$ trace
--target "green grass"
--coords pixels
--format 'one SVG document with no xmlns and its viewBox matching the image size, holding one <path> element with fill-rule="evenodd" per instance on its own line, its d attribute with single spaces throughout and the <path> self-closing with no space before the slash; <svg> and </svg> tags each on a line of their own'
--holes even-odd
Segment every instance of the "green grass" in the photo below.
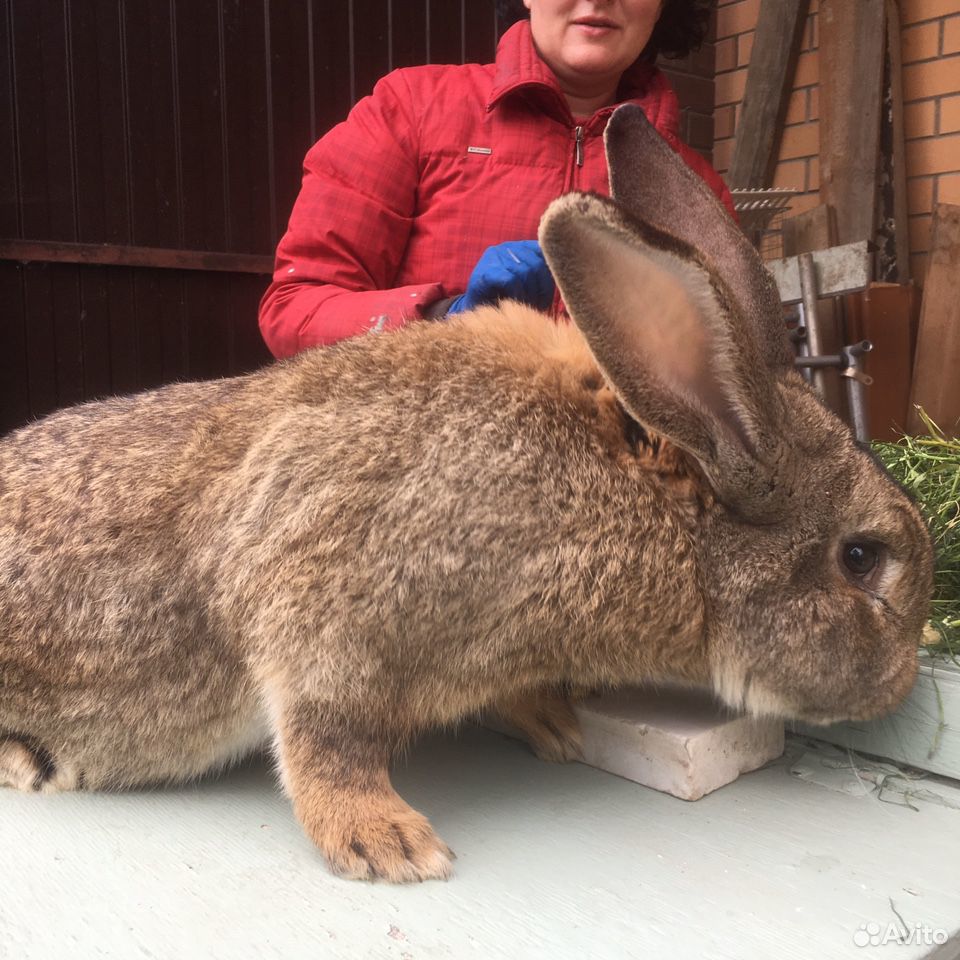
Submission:
<svg viewBox="0 0 960 960">
<path fill-rule="evenodd" d="M 960 540 L 960 440 L 947 437 L 924 412 L 919 412 L 930 434 L 919 436 L 906 436 L 896 443 L 874 442 L 873 448 L 897 480 L 914 495 L 930 526 L 937 554 L 934 597 L 931 610 L 930 627 L 927 631 L 929 652 L 960 662 Z"/>
</svg>

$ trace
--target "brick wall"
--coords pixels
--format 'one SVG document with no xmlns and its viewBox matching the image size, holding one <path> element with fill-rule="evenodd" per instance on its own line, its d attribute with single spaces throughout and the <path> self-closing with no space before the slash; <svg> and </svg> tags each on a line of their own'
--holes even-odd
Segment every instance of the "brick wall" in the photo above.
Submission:
<svg viewBox="0 0 960 960">
<path fill-rule="evenodd" d="M 911 266 L 914 277 L 922 282 L 930 233 L 931 212 L 936 201 L 960 203 L 960 0 L 900 0 L 905 129 L 907 141 L 907 164 Z M 792 204 L 791 213 L 801 212 L 819 203 L 818 0 L 811 0 L 783 133 L 774 185 L 803 190 Z M 730 165 L 735 127 L 743 94 L 760 0 L 720 0 L 717 18 L 714 163 L 722 173 Z"/>
<path fill-rule="evenodd" d="M 715 47 L 711 37 L 701 48 L 681 60 L 660 60 L 659 65 L 668 76 L 681 104 L 681 137 L 710 161 L 714 142 L 714 130 L 713 121 L 714 99 Z"/>
</svg>

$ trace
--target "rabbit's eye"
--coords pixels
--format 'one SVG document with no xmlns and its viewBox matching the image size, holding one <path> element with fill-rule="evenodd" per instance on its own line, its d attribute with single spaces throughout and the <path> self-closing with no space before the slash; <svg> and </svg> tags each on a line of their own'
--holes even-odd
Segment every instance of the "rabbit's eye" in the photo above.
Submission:
<svg viewBox="0 0 960 960">
<path fill-rule="evenodd" d="M 845 566 L 850 573 L 859 578 L 865 578 L 875 570 L 879 562 L 879 553 L 875 546 L 864 543 L 847 543 L 842 548 L 842 559 Z"/>
</svg>

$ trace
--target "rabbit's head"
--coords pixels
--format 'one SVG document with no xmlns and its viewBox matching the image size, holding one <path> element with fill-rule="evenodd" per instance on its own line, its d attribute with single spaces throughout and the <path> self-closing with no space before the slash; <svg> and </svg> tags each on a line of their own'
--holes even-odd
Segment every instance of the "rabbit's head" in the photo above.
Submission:
<svg viewBox="0 0 960 960">
<path fill-rule="evenodd" d="M 733 706 L 823 723 L 876 716 L 893 708 L 908 692 L 915 678 L 917 649 L 931 597 L 933 558 L 930 536 L 913 503 L 835 415 L 825 409 L 795 369 L 776 286 L 761 260 L 712 193 L 647 122 L 640 108 L 627 106 L 613 114 L 606 135 L 613 199 L 574 193 L 554 202 L 543 218 L 539 238 L 566 304 L 609 382 L 632 417 L 695 457 L 716 498 L 697 531 L 707 621 L 709 670 L 718 694 Z"/>
</svg>

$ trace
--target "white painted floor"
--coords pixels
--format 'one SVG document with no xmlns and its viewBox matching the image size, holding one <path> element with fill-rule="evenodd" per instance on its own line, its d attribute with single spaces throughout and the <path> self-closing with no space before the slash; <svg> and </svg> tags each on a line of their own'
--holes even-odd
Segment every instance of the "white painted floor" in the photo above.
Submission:
<svg viewBox="0 0 960 960">
<path fill-rule="evenodd" d="M 0 792 L 0 957 L 18 960 L 107 958 L 175 960 L 421 958 L 729 958 L 766 960 L 895 957 L 900 960 L 932 955 L 934 936 L 960 937 L 960 788 L 942 781 L 931 800 L 914 797 L 909 808 L 895 791 L 885 791 L 891 802 L 866 795 L 850 771 L 834 770 L 794 741 L 786 758 L 691 804 L 581 765 L 555 766 L 537 761 L 520 743 L 472 726 L 460 734 L 421 742 L 394 780 L 403 795 L 426 814 L 459 855 L 453 880 L 404 888 L 342 881 L 332 878 L 299 828 L 266 765 L 259 761 L 191 787 L 111 795 L 73 794 L 49 797 Z M 884 937 L 903 922 L 911 937 L 932 942 L 858 947 L 857 939 Z M 936 951 L 937 958 L 960 956 L 960 940 Z"/>
</svg>

